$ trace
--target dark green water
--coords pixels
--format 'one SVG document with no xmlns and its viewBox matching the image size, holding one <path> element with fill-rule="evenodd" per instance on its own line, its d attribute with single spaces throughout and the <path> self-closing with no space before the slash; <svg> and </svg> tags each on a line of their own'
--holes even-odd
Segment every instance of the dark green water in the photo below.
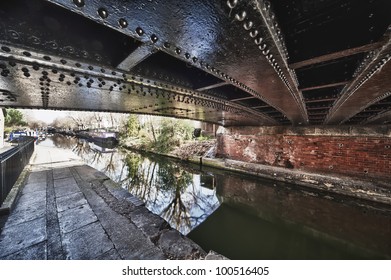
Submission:
<svg viewBox="0 0 391 280">
<path fill-rule="evenodd" d="M 116 149 L 103 149 L 93 144 L 75 139 L 57 135 L 38 144 L 55 146 L 61 149 L 71 149 L 88 164 L 103 172 L 113 180 L 122 184 L 123 188 L 145 201 L 147 208 L 166 219 L 174 227 L 203 247 L 206 251 L 213 250 L 233 259 L 376 259 L 391 258 L 391 207 L 317 191 L 283 183 L 208 168 L 185 164 L 170 159 Z"/>
</svg>

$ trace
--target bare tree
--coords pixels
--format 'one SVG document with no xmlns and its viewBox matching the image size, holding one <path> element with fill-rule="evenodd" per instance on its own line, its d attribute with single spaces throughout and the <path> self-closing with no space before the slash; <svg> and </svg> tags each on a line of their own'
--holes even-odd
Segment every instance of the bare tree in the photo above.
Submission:
<svg viewBox="0 0 391 280">
<path fill-rule="evenodd" d="M 55 119 L 50 125 L 53 127 L 60 129 L 60 128 L 69 129 L 73 126 L 73 122 L 71 118 L 69 117 L 59 117 Z"/>
<path fill-rule="evenodd" d="M 37 120 L 30 120 L 29 122 L 28 120 L 28 125 L 30 128 L 36 130 L 34 129 L 38 129 L 46 126 L 46 125 L 43 121 Z"/>
<path fill-rule="evenodd" d="M 69 116 L 73 121 L 75 125 L 78 129 L 85 129 L 91 127 L 92 122 L 93 118 L 92 114 L 89 112 L 72 112 Z"/>
</svg>

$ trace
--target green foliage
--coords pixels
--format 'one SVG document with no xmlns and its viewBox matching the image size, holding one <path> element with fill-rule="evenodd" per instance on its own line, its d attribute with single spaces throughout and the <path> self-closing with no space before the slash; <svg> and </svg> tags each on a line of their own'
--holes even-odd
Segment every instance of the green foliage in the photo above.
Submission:
<svg viewBox="0 0 391 280">
<path fill-rule="evenodd" d="M 142 161 L 141 155 L 132 153 L 128 153 L 125 159 L 126 165 L 128 169 L 128 176 L 134 180 L 138 177 L 140 165 Z"/>
<path fill-rule="evenodd" d="M 130 115 L 127 121 L 125 126 L 126 132 L 126 136 L 129 137 L 137 137 L 139 133 L 140 129 L 140 124 L 137 116 L 135 115 Z"/>
<path fill-rule="evenodd" d="M 188 186 L 192 184 L 193 179 L 192 174 L 180 168 L 174 163 L 166 163 L 162 162 L 158 164 L 160 167 L 158 171 L 158 183 L 162 190 L 169 191 L 169 190 L 181 193 Z"/>
<path fill-rule="evenodd" d="M 159 123 L 154 119 L 149 119 L 149 121 L 145 122 L 141 125 L 137 115 L 131 115 L 128 119 L 124 127 L 124 131 L 120 134 L 125 138 L 123 140 L 127 145 L 144 150 L 150 150 L 162 153 L 166 153 L 181 145 L 184 141 L 192 139 L 193 128 L 185 121 L 172 119 L 164 119 Z"/>
<path fill-rule="evenodd" d="M 5 118 L 5 126 L 9 127 L 16 126 L 25 126 L 28 124 L 24 121 L 23 116 L 23 115 L 19 110 L 13 109 L 8 109 L 6 110 L 7 114 Z"/>
<path fill-rule="evenodd" d="M 154 148 L 159 152 L 168 152 L 172 150 L 177 146 L 179 146 L 183 141 L 191 139 L 192 135 L 192 128 L 183 121 L 175 120 L 165 120 L 161 123 L 160 130 L 160 134 L 158 135 L 156 143 Z"/>
<path fill-rule="evenodd" d="M 206 135 L 202 135 L 199 137 L 195 139 L 198 141 L 207 141 L 213 139 L 213 137 L 211 136 Z"/>
</svg>

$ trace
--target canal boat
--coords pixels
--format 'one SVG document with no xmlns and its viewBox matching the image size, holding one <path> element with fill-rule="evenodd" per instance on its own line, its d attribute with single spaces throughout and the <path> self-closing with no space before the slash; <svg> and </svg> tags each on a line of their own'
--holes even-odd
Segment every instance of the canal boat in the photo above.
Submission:
<svg viewBox="0 0 391 280">
<path fill-rule="evenodd" d="M 95 129 L 93 130 L 81 130 L 76 132 L 76 136 L 79 138 L 85 139 L 91 142 L 97 143 L 101 146 L 103 145 L 114 146 L 118 144 L 118 136 L 117 132 L 112 131 L 108 131 L 104 129 Z"/>
<path fill-rule="evenodd" d="M 12 143 L 16 143 L 21 141 L 20 140 L 24 138 L 28 134 L 24 131 L 12 131 L 9 136 L 8 141 Z"/>
<path fill-rule="evenodd" d="M 95 130 L 89 131 L 89 135 L 91 140 L 96 143 L 99 144 L 101 145 L 99 146 L 106 145 L 113 145 L 113 146 L 118 144 L 118 137 L 116 132 L 112 131 L 107 131 L 103 129 L 97 129 Z"/>
</svg>

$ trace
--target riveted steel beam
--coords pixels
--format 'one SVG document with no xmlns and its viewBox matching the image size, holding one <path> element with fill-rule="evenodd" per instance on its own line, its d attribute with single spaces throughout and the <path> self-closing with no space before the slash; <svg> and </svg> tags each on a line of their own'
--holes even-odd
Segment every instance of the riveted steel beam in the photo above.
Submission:
<svg viewBox="0 0 391 280">
<path fill-rule="evenodd" d="M 156 50 L 154 46 L 150 44 L 143 44 L 135 50 L 126 57 L 122 62 L 118 64 L 117 68 L 123 70 L 128 71 L 144 60 L 152 54 L 156 52 Z"/>
<path fill-rule="evenodd" d="M 247 97 L 232 99 L 229 101 L 233 102 L 240 101 L 252 99 L 254 99 L 256 98 L 252 96 L 251 97 Z"/>
<path fill-rule="evenodd" d="M 318 89 L 328 88 L 340 86 L 343 86 L 349 83 L 348 81 L 344 81 L 340 82 L 328 84 L 325 84 L 321 85 L 308 87 L 304 88 L 299 88 L 300 91 L 308 91 Z"/>
<path fill-rule="evenodd" d="M 196 89 L 198 91 L 204 91 L 216 88 L 230 84 L 227 82 L 222 82 L 220 83 L 219 83 L 211 85 Z"/>
<path fill-rule="evenodd" d="M 206 121 L 227 126 L 236 125 L 277 124 L 272 118 L 249 108 L 183 87 L 154 79 L 150 79 L 111 67 L 79 62 L 74 60 L 56 56 L 51 56 L 14 46 L 1 44 L 0 51 L 0 66 L 1 70 L 0 89 L 5 97 L 0 101 L 0 105 L 4 107 L 12 107 L 102 111 L 123 112 L 169 116 Z"/>
<path fill-rule="evenodd" d="M 361 53 L 369 52 L 377 49 L 383 45 L 383 42 L 377 42 L 369 44 L 368 44 L 361 46 L 348 49 L 316 57 L 302 61 L 290 64 L 288 65 L 292 69 L 296 69 L 304 67 L 311 65 L 322 63 L 329 61 L 334 60 L 345 57 L 350 56 Z"/>
<path fill-rule="evenodd" d="M 389 29 L 384 37 L 388 40 L 384 40 L 386 43 L 380 48 L 371 54 L 368 54 L 367 59 L 363 61 L 357 70 L 355 75 L 355 79 L 348 85 L 344 88 L 339 99 L 335 103 L 328 115 L 325 122 L 328 124 L 339 124 L 343 123 L 369 106 L 387 96 L 387 92 L 391 90 L 391 79 L 388 78 L 391 76 L 391 63 L 388 62 L 391 60 L 391 29 Z"/>
<path fill-rule="evenodd" d="M 170 2 L 154 0 L 147 3 L 141 1 L 84 1 L 47 0 L 53 3 L 86 17 L 98 23 L 112 28 L 142 42 L 152 42 L 156 48 L 223 80 L 260 99 L 278 110 L 294 123 L 306 123 L 307 119 L 305 107 L 301 94 L 297 89 L 297 84 L 293 73 L 287 66 L 287 56 L 282 37 L 277 27 L 277 23 L 272 15 L 271 7 L 265 1 L 231 1 L 225 2 L 215 1 L 187 0 Z"/>
<path fill-rule="evenodd" d="M 305 125 L 315 120 L 312 112 L 331 106 L 323 124 L 342 124 L 350 120 L 354 123 L 376 120 L 383 107 L 378 104 L 391 89 L 390 42 L 391 18 L 387 12 L 391 6 L 390 0 L 368 0 L 306 1 L 227 0 L 222 1 L 204 0 L 135 0 L 131 1 L 115 0 L 13 0 L 0 3 L 0 46 L 3 52 L 0 73 L 0 105 L 45 108 L 71 108 L 76 109 L 122 111 L 193 118 L 227 125 L 251 123 L 256 124 Z M 153 103 L 154 97 L 160 101 Z"/>
<path fill-rule="evenodd" d="M 363 124 L 375 124 L 373 123 L 380 124 L 391 124 L 391 110 L 388 110 L 375 115 L 369 118 L 365 121 L 364 120 Z"/>
</svg>

